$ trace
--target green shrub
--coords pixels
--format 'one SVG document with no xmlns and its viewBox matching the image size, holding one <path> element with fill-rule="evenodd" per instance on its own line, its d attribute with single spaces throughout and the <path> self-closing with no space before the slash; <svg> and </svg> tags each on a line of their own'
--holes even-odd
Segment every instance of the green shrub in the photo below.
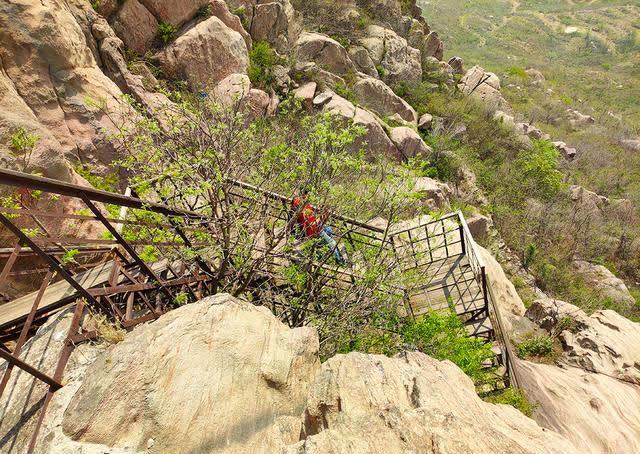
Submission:
<svg viewBox="0 0 640 454">
<path fill-rule="evenodd" d="M 375 66 L 376 69 L 380 78 L 384 78 L 386 73 L 386 71 L 383 65 L 379 64 Z M 400 96 L 399 94 L 398 96 Z"/>
<path fill-rule="evenodd" d="M 248 74 L 252 84 L 261 88 L 268 88 L 272 86 L 275 80 L 273 72 L 273 67 L 277 64 L 278 60 L 276 53 L 268 42 L 260 41 L 253 44 L 251 51 L 249 52 L 250 64 Z"/>
<path fill-rule="evenodd" d="M 525 359 L 531 356 L 544 357 L 552 356 L 553 350 L 553 341 L 551 337 L 546 335 L 542 335 L 538 336 L 535 336 L 522 342 L 518 346 L 518 356 L 523 359 Z"/>
<path fill-rule="evenodd" d="M 512 388 L 508 388 L 497 394 L 492 395 L 485 398 L 486 401 L 496 404 L 501 404 L 510 405 L 522 412 L 525 416 L 532 417 L 536 405 L 531 402 L 523 391 Z"/>
<path fill-rule="evenodd" d="M 334 91 L 335 89 L 335 93 L 353 103 L 354 102 L 356 101 L 356 97 L 354 93 L 349 86 L 345 83 L 341 81 L 339 81 L 336 85 Z"/>
<path fill-rule="evenodd" d="M 482 364 L 493 357 L 491 346 L 476 338 L 469 337 L 464 325 L 454 312 L 450 311 L 445 313 L 431 312 L 421 316 L 414 321 L 408 321 L 401 333 L 403 341 L 408 349 L 416 349 L 430 356 L 440 360 L 448 359 L 454 363 L 473 379 L 481 379 L 484 373 Z"/>
<path fill-rule="evenodd" d="M 164 22 L 160 22 L 158 26 L 158 34 L 163 43 L 167 43 L 172 40 L 175 36 L 177 32 L 176 28 L 172 24 Z"/>
<path fill-rule="evenodd" d="M 516 77 L 523 79 L 527 79 L 528 78 L 528 74 L 526 72 L 524 68 L 520 67 L 513 66 L 509 68 L 508 68 L 506 72 L 508 75 Z"/>
</svg>

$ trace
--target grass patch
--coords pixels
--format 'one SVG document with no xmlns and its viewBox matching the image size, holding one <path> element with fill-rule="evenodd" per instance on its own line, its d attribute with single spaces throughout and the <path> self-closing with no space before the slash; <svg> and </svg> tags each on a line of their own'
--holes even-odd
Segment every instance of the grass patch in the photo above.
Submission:
<svg viewBox="0 0 640 454">
<path fill-rule="evenodd" d="M 509 388 L 499 393 L 491 395 L 485 398 L 484 400 L 491 403 L 498 404 L 510 405 L 517 409 L 525 415 L 531 418 L 536 407 L 535 404 L 531 402 L 527 396 L 523 391 L 512 388 Z"/>
</svg>

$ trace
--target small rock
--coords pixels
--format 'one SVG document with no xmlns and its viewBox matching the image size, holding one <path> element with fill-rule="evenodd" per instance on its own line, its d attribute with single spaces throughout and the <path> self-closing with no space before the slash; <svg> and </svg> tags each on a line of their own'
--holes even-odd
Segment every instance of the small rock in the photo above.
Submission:
<svg viewBox="0 0 640 454">
<path fill-rule="evenodd" d="M 430 130 L 433 124 L 433 116 L 428 113 L 424 113 L 419 119 L 418 124 L 418 128 L 423 131 Z"/>
<path fill-rule="evenodd" d="M 457 56 L 453 56 L 448 62 L 448 63 L 453 69 L 456 75 L 457 74 L 464 74 L 464 62 L 462 58 Z"/>
<path fill-rule="evenodd" d="M 314 105 L 314 99 L 317 87 L 317 84 L 314 82 L 308 82 L 293 91 L 295 97 L 300 98 L 305 106 L 305 107 L 310 108 Z M 323 95 L 321 94 L 319 97 Z"/>
</svg>

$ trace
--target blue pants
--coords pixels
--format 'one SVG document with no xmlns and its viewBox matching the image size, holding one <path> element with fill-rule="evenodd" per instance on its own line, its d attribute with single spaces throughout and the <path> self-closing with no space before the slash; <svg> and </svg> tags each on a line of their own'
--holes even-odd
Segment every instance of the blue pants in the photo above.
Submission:
<svg viewBox="0 0 640 454">
<path fill-rule="evenodd" d="M 332 238 L 332 232 L 331 227 L 327 226 L 328 227 L 324 227 L 320 234 L 320 236 L 322 239 L 332 251 L 334 256 L 336 260 L 339 264 L 344 264 L 344 260 L 338 248 L 337 242 Z"/>
</svg>

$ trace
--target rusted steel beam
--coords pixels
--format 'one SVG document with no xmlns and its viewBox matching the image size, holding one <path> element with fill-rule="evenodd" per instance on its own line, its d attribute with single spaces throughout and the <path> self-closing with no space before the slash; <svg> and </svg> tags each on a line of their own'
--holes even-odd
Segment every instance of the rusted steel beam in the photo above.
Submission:
<svg viewBox="0 0 640 454">
<path fill-rule="evenodd" d="M 38 307 L 46 289 L 54 276 L 53 272 L 49 271 L 43 281 L 35 298 L 30 312 L 22 329 L 19 337 L 12 353 L 16 357 L 18 357 L 25 342 L 28 334 L 34 321 Z M 0 383 L 0 397 L 1 397 L 8 382 L 12 372 L 14 365 L 10 363 L 7 367 Z"/>
<path fill-rule="evenodd" d="M 32 250 L 37 252 L 49 265 L 51 269 L 55 271 L 59 274 L 79 293 L 81 297 L 86 298 L 90 304 L 96 304 L 95 300 L 62 266 L 56 259 L 46 253 L 6 217 L 0 213 L 0 222 L 18 238 L 21 244 L 29 246 Z"/>
<path fill-rule="evenodd" d="M 77 333 L 79 329 L 80 320 L 84 311 L 85 304 L 83 300 L 79 300 L 76 305 L 71 323 L 61 352 L 58 361 L 53 379 L 61 383 L 65 367 L 71 354 L 75 348 L 75 345 L 70 338 Z M 43 404 L 40 410 L 27 451 L 30 454 L 34 452 L 37 438 L 45 416 L 48 406 L 51 401 L 56 390 L 59 389 L 50 385 Z"/>
<path fill-rule="evenodd" d="M 87 206 L 108 230 L 118 243 L 129 255 L 135 263 L 139 266 L 142 271 L 157 282 L 161 291 L 169 298 L 173 298 L 173 294 L 164 286 L 161 280 L 154 272 L 138 255 L 133 248 L 120 234 L 106 218 L 102 213 L 89 198 L 88 196 L 83 194 L 81 198 Z"/>
<path fill-rule="evenodd" d="M 206 217 L 196 212 L 174 208 L 161 204 L 142 200 L 135 197 L 129 197 L 122 195 L 68 183 L 61 182 L 57 180 L 23 173 L 6 169 L 0 169 L 0 183 L 12 186 L 30 188 L 72 197 L 82 197 L 83 195 L 95 202 L 125 206 L 131 208 L 142 209 L 159 213 L 171 216 L 187 217 L 199 219 Z"/>
<path fill-rule="evenodd" d="M 79 254 L 96 254 L 109 252 L 112 248 L 98 246 L 94 247 L 88 246 L 79 246 L 74 247 L 79 250 Z M 37 256 L 37 253 L 27 247 L 23 247 L 20 251 L 19 256 L 20 258 L 24 257 Z M 59 256 L 65 253 L 58 248 L 52 248 L 42 247 L 41 249 L 50 255 Z M 7 258 L 12 254 L 14 248 L 0 248 L 0 259 Z"/>
<path fill-rule="evenodd" d="M 14 247 L 12 252 L 4 266 L 2 271 L 0 274 L 0 290 L 3 289 L 6 280 L 22 248 L 19 240 Z"/>
<path fill-rule="evenodd" d="M 43 373 L 34 367 L 28 364 L 16 357 L 12 354 L 0 349 L 0 358 L 6 360 L 9 364 L 17 367 L 23 370 L 56 390 L 62 387 L 61 383 L 60 383 L 53 378 Z"/>
</svg>

